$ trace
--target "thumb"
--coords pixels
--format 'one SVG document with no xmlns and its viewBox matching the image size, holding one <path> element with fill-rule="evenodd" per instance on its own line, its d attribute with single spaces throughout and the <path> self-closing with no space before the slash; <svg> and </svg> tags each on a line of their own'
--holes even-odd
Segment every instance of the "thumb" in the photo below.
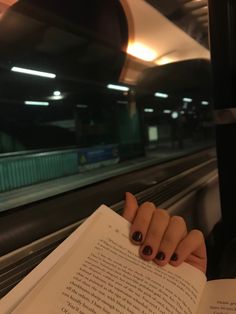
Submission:
<svg viewBox="0 0 236 314">
<path fill-rule="evenodd" d="M 125 201 L 123 214 L 122 216 L 130 222 L 132 223 L 134 219 L 138 208 L 138 204 L 135 196 L 129 192 L 126 192 L 125 195 Z"/>
</svg>

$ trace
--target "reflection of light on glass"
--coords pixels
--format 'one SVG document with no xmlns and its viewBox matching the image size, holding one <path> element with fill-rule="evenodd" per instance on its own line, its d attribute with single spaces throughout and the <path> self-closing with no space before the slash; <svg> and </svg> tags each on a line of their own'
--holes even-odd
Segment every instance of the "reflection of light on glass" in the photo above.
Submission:
<svg viewBox="0 0 236 314">
<path fill-rule="evenodd" d="M 154 94 L 156 97 L 164 98 L 168 98 L 168 94 L 157 92 Z"/>
<path fill-rule="evenodd" d="M 144 108 L 144 112 L 149 112 L 150 113 L 154 112 L 154 109 L 152 108 Z"/>
<path fill-rule="evenodd" d="M 158 61 L 157 59 L 155 63 L 158 65 L 162 65 L 170 63 L 174 61 L 172 58 L 168 57 L 161 57 L 163 58 L 159 58 Z"/>
<path fill-rule="evenodd" d="M 53 100 L 60 100 L 64 98 L 62 95 L 57 95 L 59 96 L 51 96 L 50 99 Z"/>
<path fill-rule="evenodd" d="M 11 71 L 26 74 L 38 76 L 49 78 L 55 78 L 56 76 L 55 74 L 51 73 L 44 72 L 40 71 L 32 70 L 33 69 L 28 69 L 17 67 L 13 67 L 12 66 Z"/>
<path fill-rule="evenodd" d="M 53 94 L 55 96 L 60 96 L 61 94 L 61 92 L 59 91 L 54 91 Z"/>
<path fill-rule="evenodd" d="M 179 115 L 178 112 L 174 111 L 175 112 L 172 112 L 171 116 L 173 119 L 177 119 Z"/>
<path fill-rule="evenodd" d="M 26 105 L 41 106 L 49 106 L 49 102 L 35 101 L 25 101 L 24 104 Z"/>
<path fill-rule="evenodd" d="M 130 89 L 128 87 L 124 86 L 116 85 L 112 84 L 108 84 L 107 87 L 108 89 L 112 89 L 122 91 L 127 91 Z"/>
<path fill-rule="evenodd" d="M 204 105 L 209 105 L 209 102 L 207 101 L 202 101 L 201 104 Z"/>
<path fill-rule="evenodd" d="M 172 113 L 171 112 L 171 110 L 164 110 L 163 113 L 168 114 Z"/>
<path fill-rule="evenodd" d="M 184 103 L 185 102 L 189 102 L 187 103 L 194 101 L 190 98 L 183 98 Z"/>
<path fill-rule="evenodd" d="M 152 126 L 148 127 L 148 133 L 149 141 L 157 141 L 158 139 L 158 130 L 157 126 Z"/>
<path fill-rule="evenodd" d="M 156 51 L 140 43 L 130 43 L 128 44 L 127 53 L 135 57 L 145 61 L 152 61 L 156 59 L 157 58 L 157 54 Z"/>
</svg>

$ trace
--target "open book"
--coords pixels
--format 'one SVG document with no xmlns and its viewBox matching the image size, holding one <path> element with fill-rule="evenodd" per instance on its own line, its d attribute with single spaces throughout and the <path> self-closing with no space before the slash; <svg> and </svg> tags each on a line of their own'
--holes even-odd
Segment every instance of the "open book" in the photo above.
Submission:
<svg viewBox="0 0 236 314">
<path fill-rule="evenodd" d="M 129 223 L 123 218 L 107 207 L 102 205 L 94 214 L 37 267 L 16 287 L 0 301 L 0 313 L 29 314 L 65 313 L 69 314 L 116 313 L 134 314 L 139 313 L 146 314 L 155 313 L 167 314 L 171 313 L 182 314 L 231 314 L 236 313 L 236 280 L 219 280 L 207 282 L 204 274 L 199 270 L 185 263 L 178 267 L 171 266 L 159 267 L 151 261 L 147 262 L 141 259 L 138 254 L 138 246 L 133 245 L 129 239 Z"/>
</svg>

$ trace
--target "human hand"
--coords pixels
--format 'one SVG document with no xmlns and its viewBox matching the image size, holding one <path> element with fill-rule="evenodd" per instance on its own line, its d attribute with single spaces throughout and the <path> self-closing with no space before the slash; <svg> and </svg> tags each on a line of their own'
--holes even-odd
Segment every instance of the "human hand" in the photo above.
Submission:
<svg viewBox="0 0 236 314">
<path fill-rule="evenodd" d="M 183 262 L 190 264 L 205 273 L 206 273 L 207 259 L 205 243 L 203 235 L 201 231 L 195 229 L 188 232 L 184 219 L 180 216 L 170 216 L 166 210 L 156 208 L 154 204 L 150 202 L 146 202 L 138 206 L 135 196 L 128 192 L 127 191 L 126 196 L 123 217 L 131 223 L 130 236 L 131 241 L 135 244 L 140 245 L 139 253 L 142 258 L 146 260 L 152 260 L 159 265 L 163 266 L 169 263 L 174 266 L 178 266 Z"/>
</svg>

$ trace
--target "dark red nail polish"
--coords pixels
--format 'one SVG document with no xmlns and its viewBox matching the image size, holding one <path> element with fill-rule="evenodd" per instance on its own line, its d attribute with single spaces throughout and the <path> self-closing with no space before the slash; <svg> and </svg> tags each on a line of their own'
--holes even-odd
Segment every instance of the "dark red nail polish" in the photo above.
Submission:
<svg viewBox="0 0 236 314">
<path fill-rule="evenodd" d="M 162 252 L 158 252 L 156 256 L 156 259 L 162 261 L 165 259 L 165 254 Z"/>
<path fill-rule="evenodd" d="M 153 250 L 152 250 L 151 246 L 145 246 L 143 249 L 142 253 L 147 256 L 153 255 L 152 254 Z"/>
<path fill-rule="evenodd" d="M 142 240 L 142 233 L 138 231 L 134 232 L 132 235 L 132 239 L 136 242 L 141 242 Z"/>
<path fill-rule="evenodd" d="M 178 257 L 176 253 L 172 253 L 174 254 L 171 256 L 171 261 L 177 261 L 178 259 Z"/>
</svg>

